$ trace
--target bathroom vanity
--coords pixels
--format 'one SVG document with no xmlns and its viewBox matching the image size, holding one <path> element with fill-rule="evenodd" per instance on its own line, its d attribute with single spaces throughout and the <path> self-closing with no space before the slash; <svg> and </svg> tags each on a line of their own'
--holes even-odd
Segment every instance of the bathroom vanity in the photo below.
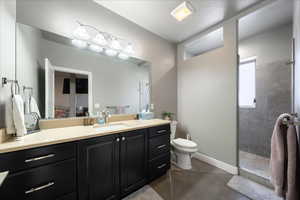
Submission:
<svg viewBox="0 0 300 200">
<path fill-rule="evenodd" d="M 11 72 L 11 76 L 1 77 L 10 81 L 1 86 L 8 92 L 5 100 L 10 101 L 11 95 L 18 95 L 24 102 L 25 107 L 19 115 L 25 118 L 23 122 L 13 117 L 12 122 L 0 128 L 6 128 L 6 134 L 26 135 L 20 140 L 10 140 L 0 144 L 0 173 L 9 171 L 0 188 L 0 198 L 7 200 L 42 200 L 89 200 L 120 199 L 136 190 L 165 173 L 170 167 L 170 122 L 163 120 L 135 120 L 110 123 L 101 127 L 83 126 L 79 119 L 89 119 L 93 116 L 97 116 L 97 123 L 102 124 L 109 115 L 136 115 L 140 113 L 149 113 L 154 110 L 151 100 L 151 63 L 134 57 L 132 53 L 125 55 L 120 51 L 134 46 L 121 42 L 122 48 L 117 51 L 111 45 L 118 42 L 115 37 L 104 38 L 107 43 L 106 47 L 92 42 L 88 43 L 86 47 L 78 46 L 78 39 L 72 34 L 67 34 L 63 31 L 59 34 L 35 25 L 34 21 L 28 20 L 24 22 L 21 16 L 14 25 L 16 40 L 13 45 L 17 53 L 13 56 L 15 60 L 13 72 L 11 66 L 3 71 Z M 54 123 L 66 126 L 62 118 L 69 119 L 78 119 L 71 127 L 44 129 L 39 120 L 48 121 L 48 125 Z M 89 30 L 93 40 L 103 32 Z M 21 130 L 14 130 L 16 122 L 24 126 Z M 74 29 L 83 28 L 81 24 L 74 21 Z M 28 135 L 25 132 L 40 130 L 39 132 Z M 9 89 L 14 87 L 13 83 L 17 87 L 15 91 Z M 9 117 L 12 113 L 6 113 Z"/>
<path fill-rule="evenodd" d="M 105 130 L 99 131 L 92 127 L 84 127 L 82 126 L 44 130 L 40 132 L 27 136 L 21 141 L 10 141 L 0 144 L 0 171 L 10 171 L 0 188 L 0 193 L 1 199 L 62 200 L 80 200 L 119 199 L 131 193 L 153 180 L 166 173 L 170 166 L 170 126 L 168 121 L 160 120 L 134 120 L 126 122 L 123 128 L 114 129 L 110 131 Z"/>
</svg>

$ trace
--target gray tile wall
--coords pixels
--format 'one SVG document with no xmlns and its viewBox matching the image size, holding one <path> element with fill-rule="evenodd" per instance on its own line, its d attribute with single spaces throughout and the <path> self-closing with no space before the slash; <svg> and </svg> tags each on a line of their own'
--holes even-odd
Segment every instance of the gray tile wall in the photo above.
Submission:
<svg viewBox="0 0 300 200">
<path fill-rule="evenodd" d="M 279 114 L 286 112 L 290 112 L 291 102 L 291 68 L 285 64 L 286 60 L 264 64 L 256 66 L 256 108 L 239 108 L 239 118 L 240 128 L 239 132 L 240 136 L 239 143 L 240 150 L 266 157 L 270 157 L 270 145 L 272 133 L 275 121 Z"/>
<path fill-rule="evenodd" d="M 256 108 L 249 109 L 239 108 L 239 146 L 241 150 L 266 157 L 270 157 L 270 144 L 274 125 L 277 117 L 282 113 L 291 111 L 291 66 L 287 66 L 285 63 L 291 59 L 291 40 L 293 31 L 293 27 L 291 23 L 273 28 L 245 39 L 239 42 L 239 52 L 241 60 L 255 56 L 256 58 Z"/>
</svg>

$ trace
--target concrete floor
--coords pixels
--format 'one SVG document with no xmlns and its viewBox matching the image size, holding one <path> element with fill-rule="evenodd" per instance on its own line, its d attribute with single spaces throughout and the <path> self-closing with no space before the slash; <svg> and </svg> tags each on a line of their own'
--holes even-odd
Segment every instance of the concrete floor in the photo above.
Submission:
<svg viewBox="0 0 300 200">
<path fill-rule="evenodd" d="M 268 180 L 270 179 L 270 174 L 269 161 L 270 159 L 261 156 L 246 152 L 242 151 L 239 152 L 240 168 L 256 175 L 264 178 Z"/>
<path fill-rule="evenodd" d="M 233 176 L 222 170 L 207 164 L 195 159 L 192 160 L 193 170 L 182 170 L 172 166 L 171 170 L 164 176 L 156 180 L 150 184 L 153 189 L 165 200 L 248 200 L 250 199 L 233 190 L 226 185 Z"/>
</svg>

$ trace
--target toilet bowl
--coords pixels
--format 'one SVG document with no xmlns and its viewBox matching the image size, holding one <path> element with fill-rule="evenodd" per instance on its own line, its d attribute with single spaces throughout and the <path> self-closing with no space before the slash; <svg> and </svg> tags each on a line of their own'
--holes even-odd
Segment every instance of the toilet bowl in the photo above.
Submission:
<svg viewBox="0 0 300 200">
<path fill-rule="evenodd" d="M 185 169 L 190 169 L 192 168 L 191 161 L 191 157 L 193 153 L 197 152 L 198 148 L 196 143 L 190 140 L 185 139 L 181 138 L 175 138 L 177 123 L 178 122 L 175 121 L 171 122 L 171 143 L 173 156 L 172 157 L 172 162 L 180 168 Z"/>
</svg>

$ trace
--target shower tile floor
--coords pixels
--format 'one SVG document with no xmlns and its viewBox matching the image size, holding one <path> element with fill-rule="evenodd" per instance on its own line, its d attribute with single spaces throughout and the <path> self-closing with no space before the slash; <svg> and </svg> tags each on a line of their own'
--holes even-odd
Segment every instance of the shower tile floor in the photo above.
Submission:
<svg viewBox="0 0 300 200">
<path fill-rule="evenodd" d="M 250 153 L 242 151 L 239 151 L 239 156 L 240 168 L 251 173 L 264 178 L 266 179 L 270 179 L 269 159 L 270 158 L 267 158 Z"/>
</svg>

